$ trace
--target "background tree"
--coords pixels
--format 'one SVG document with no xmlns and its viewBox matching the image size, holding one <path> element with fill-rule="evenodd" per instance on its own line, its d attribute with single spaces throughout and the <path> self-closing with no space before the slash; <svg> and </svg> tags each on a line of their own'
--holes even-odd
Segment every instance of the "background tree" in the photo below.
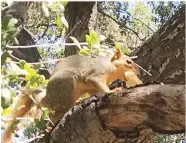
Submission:
<svg viewBox="0 0 186 143">
<path fill-rule="evenodd" d="M 91 15 L 94 2 L 70 2 L 67 6 L 65 12 L 65 17 L 66 17 L 69 24 L 68 35 L 69 36 L 74 35 L 72 36 L 76 37 L 79 42 L 84 42 L 85 40 L 85 35 L 89 33 L 89 29 L 88 27 L 90 15 Z M 73 55 L 78 53 L 78 48 L 76 47 L 68 47 L 66 48 L 65 49 L 65 56 Z M 67 39 L 67 43 L 68 42 L 71 40 Z M 76 28 L 75 29 L 75 30 L 72 29 Z"/>
</svg>

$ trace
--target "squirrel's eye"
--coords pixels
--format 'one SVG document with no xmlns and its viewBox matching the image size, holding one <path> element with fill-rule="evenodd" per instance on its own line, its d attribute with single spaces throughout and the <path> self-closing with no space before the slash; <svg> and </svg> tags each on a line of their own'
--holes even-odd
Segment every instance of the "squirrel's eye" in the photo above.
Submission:
<svg viewBox="0 0 186 143">
<path fill-rule="evenodd" d="M 126 60 L 127 64 L 131 64 L 133 63 L 129 60 Z"/>
</svg>

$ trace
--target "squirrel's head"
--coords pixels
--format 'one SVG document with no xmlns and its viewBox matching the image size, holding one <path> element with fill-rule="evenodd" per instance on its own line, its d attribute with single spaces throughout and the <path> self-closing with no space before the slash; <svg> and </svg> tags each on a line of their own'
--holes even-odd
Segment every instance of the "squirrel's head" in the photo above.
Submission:
<svg viewBox="0 0 186 143">
<path fill-rule="evenodd" d="M 117 49 L 115 53 L 114 54 L 114 55 L 111 59 L 111 61 L 117 68 L 122 67 L 123 67 L 127 70 L 131 70 L 135 72 L 136 75 L 139 75 L 139 71 L 138 67 L 137 67 L 135 62 L 131 59 L 130 58 L 129 56 L 125 55 L 118 49 Z"/>
<path fill-rule="evenodd" d="M 128 85 L 129 87 L 131 86 L 135 86 L 135 84 L 138 85 L 138 84 L 142 84 L 142 82 L 139 78 L 138 76 L 140 75 L 139 70 L 135 62 L 132 59 L 131 60 L 129 56 L 125 55 L 118 49 L 117 49 L 115 53 L 114 52 L 114 56 L 111 59 L 111 61 L 124 76 L 127 84 L 128 81 Z"/>
</svg>

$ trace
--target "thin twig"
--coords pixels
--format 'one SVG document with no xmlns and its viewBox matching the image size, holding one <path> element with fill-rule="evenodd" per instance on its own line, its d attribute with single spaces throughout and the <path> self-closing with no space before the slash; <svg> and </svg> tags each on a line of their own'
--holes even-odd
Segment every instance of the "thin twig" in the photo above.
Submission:
<svg viewBox="0 0 186 143">
<path fill-rule="evenodd" d="M 17 60 L 18 61 L 22 60 L 16 57 L 10 53 L 9 52 L 9 56 L 12 57 L 12 58 Z"/>
<path fill-rule="evenodd" d="M 41 64 L 44 62 L 44 63 L 55 62 L 60 61 L 60 59 L 54 59 L 56 60 L 47 61 L 39 62 L 31 63 L 27 63 L 30 64 L 32 67 L 32 65 Z M 10 53 L 9 52 L 9 56 L 10 56 L 18 61 L 10 61 L 16 64 L 19 64 L 19 61 L 22 60 L 16 57 Z M 43 68 L 41 67 L 40 69 L 49 71 L 50 70 L 52 69 Z"/>
<path fill-rule="evenodd" d="M 146 70 L 140 66 L 141 65 L 136 64 L 138 67 L 149 75 L 152 76 L 152 74 L 151 74 Z"/>
<path fill-rule="evenodd" d="M 53 60 L 45 61 L 37 62 L 29 63 L 27 64 L 34 65 L 47 63 L 57 62 L 61 60 L 59 59 L 55 59 Z M 14 63 L 18 63 L 20 62 L 11 61 Z"/>
<path fill-rule="evenodd" d="M 21 48 L 25 49 L 39 47 L 44 47 L 57 48 L 55 47 L 49 47 L 52 46 L 60 46 L 58 45 L 65 46 L 71 46 L 82 45 L 83 46 L 84 45 L 85 46 L 89 44 L 85 42 L 83 43 L 77 43 L 79 44 L 75 43 L 61 43 L 57 42 L 59 43 L 49 44 L 40 44 L 42 45 L 38 44 L 34 45 L 22 46 L 14 46 L 6 45 L 6 48 L 9 49 L 21 49 Z"/>
<path fill-rule="evenodd" d="M 130 16 L 135 19 L 139 21 L 143 24 L 150 30 L 154 33 L 154 30 L 145 23 L 139 19 L 134 17 L 134 16 L 127 11 L 122 9 L 122 10 L 119 11 L 121 12 L 125 12 Z"/>
<path fill-rule="evenodd" d="M 23 28 L 31 37 L 35 37 L 34 36 L 24 25 Z"/>
<path fill-rule="evenodd" d="M 81 19 L 73 28 L 65 37 L 64 39 L 66 40 L 72 33 L 77 27 L 81 22 Z"/>
<path fill-rule="evenodd" d="M 34 137 L 30 139 L 26 140 L 22 142 L 19 143 L 29 143 L 37 139 L 45 137 L 44 136 L 44 134 L 42 134 L 42 135 Z"/>
<path fill-rule="evenodd" d="M 114 21 L 119 25 L 129 30 L 135 34 L 141 41 L 144 41 L 144 39 L 140 38 L 138 33 L 132 29 L 128 27 L 121 22 L 117 20 L 111 16 L 102 11 L 103 10 L 98 9 L 98 12 L 104 15 L 104 16 L 108 16 L 107 17 L 112 19 Z"/>
<path fill-rule="evenodd" d="M 35 118 L 29 117 L 17 117 L 15 118 L 2 116 L 1 119 L 4 121 L 15 120 L 13 119 L 20 120 L 33 120 Z"/>
<path fill-rule="evenodd" d="M 44 37 L 49 28 L 49 24 L 47 24 L 46 27 L 45 31 L 43 33 L 38 39 L 35 43 L 37 43 L 40 39 Z"/>
<path fill-rule="evenodd" d="M 134 59 L 138 58 L 138 56 L 131 56 L 130 59 Z"/>
</svg>

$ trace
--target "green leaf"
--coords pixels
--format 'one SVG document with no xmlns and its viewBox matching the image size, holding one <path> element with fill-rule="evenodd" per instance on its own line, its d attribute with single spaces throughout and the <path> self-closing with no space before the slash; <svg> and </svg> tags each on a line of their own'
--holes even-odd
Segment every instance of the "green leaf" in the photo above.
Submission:
<svg viewBox="0 0 186 143">
<path fill-rule="evenodd" d="M 56 19 L 56 23 L 60 31 L 61 30 L 63 29 L 63 26 L 59 16 L 57 16 Z"/>
<path fill-rule="evenodd" d="M 14 39 L 15 44 L 19 45 L 19 42 L 15 36 Z"/>
<path fill-rule="evenodd" d="M 115 44 L 115 48 L 121 50 L 122 44 L 121 46 L 121 42 L 120 44 L 119 42 Z"/>
<path fill-rule="evenodd" d="M 2 22 L 1 26 L 2 24 L 1 29 L 3 30 L 7 30 L 8 24 L 10 20 L 12 17 L 9 15 L 5 15 L 2 20 Z"/>
<path fill-rule="evenodd" d="M 12 18 L 11 20 L 10 18 L 10 23 L 13 23 L 14 25 L 18 23 L 18 20 L 16 18 Z"/>
<path fill-rule="evenodd" d="M 6 108 L 11 104 L 12 100 L 11 91 L 10 90 L 6 88 L 2 88 L 1 91 L 1 104 L 4 110 Z"/>
<path fill-rule="evenodd" d="M 13 122 L 10 127 L 11 132 L 14 133 L 14 132 L 17 127 L 17 124 L 21 121 L 17 120 Z"/>
<path fill-rule="evenodd" d="M 126 47 L 121 51 L 125 54 L 130 54 L 132 51 L 127 47 Z"/>
<path fill-rule="evenodd" d="M 16 91 L 11 91 L 11 95 L 12 97 L 16 97 Z"/>
<path fill-rule="evenodd" d="M 30 80 L 30 84 L 32 84 L 36 82 L 37 82 L 37 77 L 33 75 L 34 76 L 31 76 Z"/>
<path fill-rule="evenodd" d="M 25 66 L 26 62 L 25 60 L 20 60 L 19 63 L 20 68 L 24 69 L 24 64 Z"/>
<path fill-rule="evenodd" d="M 32 85 L 33 88 L 38 88 L 38 83 L 36 82 L 35 81 Z"/>
<path fill-rule="evenodd" d="M 7 56 L 6 62 L 9 63 L 13 60 L 12 59 L 8 57 Z"/>
<path fill-rule="evenodd" d="M 93 44 L 99 44 L 99 39 L 97 33 L 93 30 L 91 30 L 90 33 L 91 40 Z"/>
<path fill-rule="evenodd" d="M 91 37 L 90 36 L 86 34 L 85 36 L 86 40 L 87 43 L 90 44 L 91 44 Z"/>
<path fill-rule="evenodd" d="M 77 44 L 75 45 L 80 49 L 82 49 L 79 43 L 79 42 L 75 37 L 71 36 L 68 38 L 72 39 L 73 42 Z"/>
<path fill-rule="evenodd" d="M 36 64 L 36 66 L 35 64 L 33 68 L 36 70 L 38 70 L 42 67 L 41 66 L 40 64 Z"/>
<path fill-rule="evenodd" d="M 25 75 L 28 73 L 26 71 L 22 69 L 14 63 L 10 62 L 11 63 L 7 63 L 7 68 L 6 69 L 7 75 L 8 75 L 11 76 L 9 75 L 16 76 L 21 75 Z"/>
<path fill-rule="evenodd" d="M 40 75 L 40 81 L 42 84 L 45 80 L 45 77 L 42 75 Z"/>
<path fill-rule="evenodd" d="M 2 53 L 4 54 L 1 55 L 1 65 L 5 65 L 4 64 L 6 60 L 9 55 L 10 54 L 6 51 Z"/>
<path fill-rule="evenodd" d="M 7 35 L 9 36 L 12 36 L 13 38 L 11 39 L 14 39 L 13 33 L 14 35 L 17 31 L 18 30 L 14 27 L 9 27 L 9 28 L 6 32 L 11 35 Z"/>
<path fill-rule="evenodd" d="M 44 107 L 45 108 L 42 108 L 43 113 L 42 116 L 43 119 L 48 119 L 49 115 L 51 112 L 48 108 Z"/>
<path fill-rule="evenodd" d="M 83 49 L 82 48 L 79 52 L 80 56 L 81 55 L 87 56 L 91 54 L 87 51 L 88 50 Z"/>
<path fill-rule="evenodd" d="M 18 22 L 18 20 L 14 18 L 10 19 L 10 20 L 7 26 L 9 28 L 15 28 L 15 24 L 19 23 Z"/>
<path fill-rule="evenodd" d="M 68 3 L 68 1 L 62 1 L 60 2 L 65 8 Z"/>
<path fill-rule="evenodd" d="M 66 21 L 65 17 L 61 17 L 60 19 L 62 23 L 63 23 L 67 30 L 69 27 L 67 20 Z"/>
<path fill-rule="evenodd" d="M 28 71 L 32 68 L 31 67 L 30 64 L 26 63 L 24 65 L 24 69 Z"/>
<path fill-rule="evenodd" d="M 27 72 L 28 71 L 29 74 L 31 75 L 35 75 L 36 73 L 36 71 L 32 68 L 31 67 L 27 62 L 24 66 L 24 68 Z"/>
<path fill-rule="evenodd" d="M 48 84 L 49 80 L 45 80 L 44 82 L 43 80 L 43 85 L 45 88 Z"/>
<path fill-rule="evenodd" d="M 9 107 L 5 109 L 4 109 L 2 113 L 3 116 L 8 116 L 6 115 L 10 116 L 12 113 L 13 109 Z"/>
<path fill-rule="evenodd" d="M 34 123 L 35 121 L 35 126 L 40 129 L 43 130 L 47 129 L 46 128 L 46 124 L 44 120 L 40 120 L 36 119 L 35 119 Z"/>
<path fill-rule="evenodd" d="M 125 54 L 129 54 L 128 53 L 129 48 L 125 48 L 121 51 Z"/>
</svg>

